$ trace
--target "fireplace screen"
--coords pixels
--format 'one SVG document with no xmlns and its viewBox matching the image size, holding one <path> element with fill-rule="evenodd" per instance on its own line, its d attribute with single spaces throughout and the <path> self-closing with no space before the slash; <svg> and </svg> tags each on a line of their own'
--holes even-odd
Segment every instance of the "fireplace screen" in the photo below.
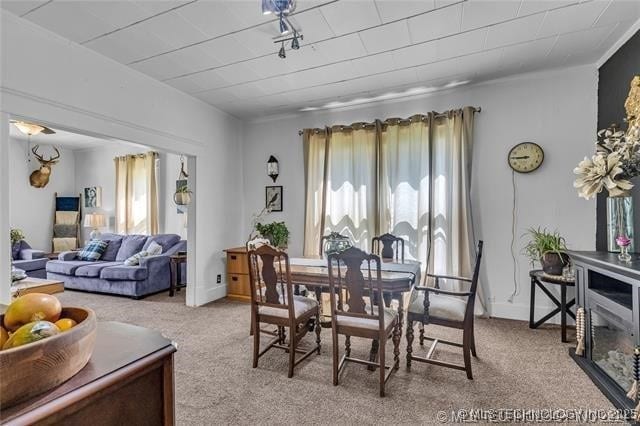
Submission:
<svg viewBox="0 0 640 426">
<path fill-rule="evenodd" d="M 591 347 L 591 360 L 626 392 L 631 388 L 633 381 L 633 361 L 634 339 L 632 332 L 633 327 L 616 315 L 599 305 L 595 305 L 590 311 L 591 317 L 592 338 Z"/>
</svg>

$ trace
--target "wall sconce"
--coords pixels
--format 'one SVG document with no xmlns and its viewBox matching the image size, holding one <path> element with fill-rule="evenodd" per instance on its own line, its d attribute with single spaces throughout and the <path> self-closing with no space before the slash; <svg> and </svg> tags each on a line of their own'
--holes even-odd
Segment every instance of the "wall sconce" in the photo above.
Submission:
<svg viewBox="0 0 640 426">
<path fill-rule="evenodd" d="M 279 164 L 277 159 L 272 155 L 271 155 L 268 160 L 267 165 L 267 175 L 272 178 L 274 183 L 275 183 L 277 178 L 279 175 Z"/>
</svg>

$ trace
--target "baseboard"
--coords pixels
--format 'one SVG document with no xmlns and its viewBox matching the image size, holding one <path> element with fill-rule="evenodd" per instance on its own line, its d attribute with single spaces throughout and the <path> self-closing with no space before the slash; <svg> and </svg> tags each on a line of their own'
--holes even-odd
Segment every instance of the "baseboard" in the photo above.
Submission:
<svg viewBox="0 0 640 426">
<path fill-rule="evenodd" d="M 224 282 L 223 284 L 218 284 L 213 287 L 205 289 L 201 287 L 197 289 L 197 295 L 196 306 L 201 306 L 219 299 L 226 297 L 227 291 L 227 286 Z"/>
<path fill-rule="evenodd" d="M 504 303 L 493 303 L 491 306 L 491 317 L 525 321 L 529 322 L 530 304 L 514 303 L 502 302 Z M 536 306 L 535 311 L 535 319 L 538 320 L 553 310 L 555 305 L 551 306 Z M 560 314 L 558 313 L 547 322 L 551 324 L 560 324 Z M 571 317 L 567 317 L 567 324 L 573 325 L 574 321 Z M 575 313 L 575 306 L 570 309 Z"/>
</svg>

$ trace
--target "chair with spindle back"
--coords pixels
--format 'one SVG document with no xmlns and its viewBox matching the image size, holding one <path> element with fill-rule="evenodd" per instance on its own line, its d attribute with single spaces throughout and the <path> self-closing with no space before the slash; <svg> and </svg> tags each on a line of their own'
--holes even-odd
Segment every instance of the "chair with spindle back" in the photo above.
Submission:
<svg viewBox="0 0 640 426">
<path fill-rule="evenodd" d="M 399 317 L 397 311 L 385 307 L 383 297 L 380 260 L 379 256 L 367 254 L 353 246 L 339 253 L 330 254 L 328 260 L 332 324 L 333 352 L 333 384 L 338 386 L 338 377 L 347 361 L 378 368 L 379 372 L 379 386 L 380 396 L 385 396 L 385 385 L 390 376 L 399 366 L 399 349 L 401 334 Z M 378 362 L 351 357 L 351 336 L 372 339 L 378 342 Z M 392 336 L 394 351 L 394 362 L 391 368 L 385 365 L 385 352 L 386 342 Z M 339 359 L 338 335 L 345 335 L 345 354 Z M 369 297 L 369 304 L 365 303 L 365 297 Z M 377 298 L 377 303 L 373 303 L 373 298 Z M 376 265 L 372 272 L 372 263 Z"/>
<path fill-rule="evenodd" d="M 479 241 L 477 250 L 474 270 L 472 278 L 468 278 L 430 274 L 426 274 L 427 279 L 432 278 L 435 283 L 435 287 L 415 286 L 411 294 L 407 316 L 407 329 L 406 333 L 407 343 L 407 367 L 410 368 L 413 360 L 466 371 L 468 379 L 473 379 L 470 355 L 476 356 L 476 351 L 474 333 L 474 307 L 483 247 L 483 241 Z M 463 344 L 424 336 L 424 328 L 428 323 L 463 330 Z M 438 343 L 459 347 L 463 349 L 464 365 L 455 364 L 438 360 L 431 358 Z M 416 321 L 423 325 L 420 336 L 420 344 L 422 345 L 425 339 L 433 342 L 425 357 L 418 357 L 413 355 L 412 345 L 414 337 L 413 325 Z M 439 284 L 442 279 L 469 283 L 469 291 L 455 291 L 441 290 Z"/>
<path fill-rule="evenodd" d="M 385 233 L 384 235 L 378 236 L 372 238 L 372 252 L 379 255 L 383 259 L 390 259 L 404 263 L 405 257 L 405 243 L 404 239 L 395 236 L 389 233 Z"/>
<path fill-rule="evenodd" d="M 306 297 L 294 295 L 293 287 L 291 280 L 289 258 L 286 252 L 278 250 L 268 245 L 262 246 L 248 250 L 248 255 L 251 295 L 251 325 L 254 337 L 253 358 L 253 368 L 257 367 L 259 358 L 270 349 L 275 347 L 289 352 L 289 366 L 288 377 L 293 377 L 294 367 L 313 353 L 320 353 L 320 313 L 318 301 Z M 278 326 L 278 333 L 267 345 L 264 349 L 260 350 L 260 322 Z M 308 324 L 314 319 L 316 338 L 316 345 L 306 350 L 297 347 L 309 329 Z M 289 343 L 285 343 L 285 328 L 289 329 Z M 304 354 L 296 360 L 296 353 Z"/>
</svg>

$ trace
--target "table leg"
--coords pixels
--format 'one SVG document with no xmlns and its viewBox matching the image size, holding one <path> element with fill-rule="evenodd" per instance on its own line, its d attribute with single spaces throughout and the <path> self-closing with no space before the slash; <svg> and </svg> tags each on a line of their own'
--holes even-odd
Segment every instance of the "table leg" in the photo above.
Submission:
<svg viewBox="0 0 640 426">
<path fill-rule="evenodd" d="M 561 313 L 561 341 L 564 343 L 568 342 L 567 337 L 567 285 L 561 285 L 561 307 L 560 305 Z"/>
<path fill-rule="evenodd" d="M 531 281 L 530 302 L 530 310 L 529 327 L 531 328 L 535 328 L 534 323 L 535 301 L 535 293 L 536 281 L 534 277 L 531 277 Z"/>
<path fill-rule="evenodd" d="M 175 262 L 171 261 L 170 266 L 171 274 L 170 287 L 169 296 L 172 297 L 174 296 L 177 282 L 177 265 Z"/>
</svg>

